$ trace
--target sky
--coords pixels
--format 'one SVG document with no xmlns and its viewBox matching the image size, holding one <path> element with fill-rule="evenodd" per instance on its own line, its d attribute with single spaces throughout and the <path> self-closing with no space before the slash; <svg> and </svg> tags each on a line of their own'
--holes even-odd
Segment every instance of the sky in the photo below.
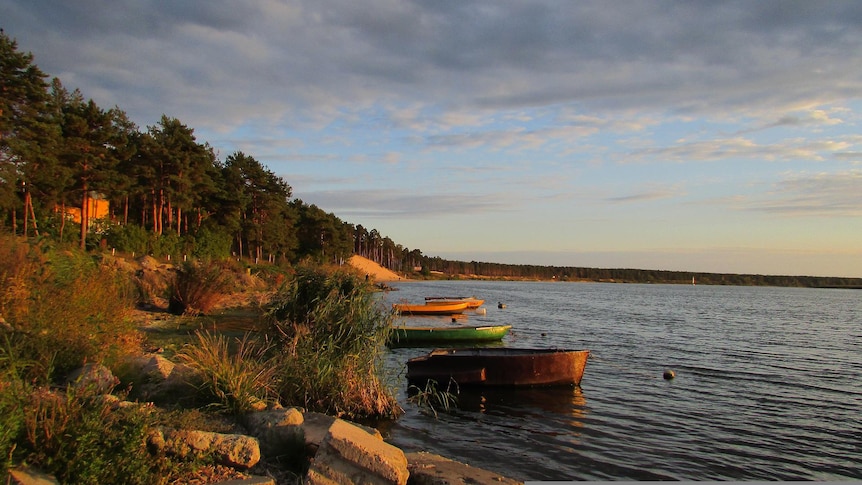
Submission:
<svg viewBox="0 0 862 485">
<path fill-rule="evenodd" d="M 43 71 L 107 109 L 118 105 L 143 132 L 166 114 L 193 128 L 199 142 L 212 145 L 222 160 L 238 150 L 250 155 L 292 186 L 293 196 L 426 255 L 459 260 L 520 264 L 758 274 L 862 277 L 862 1 L 730 1 L 300 0 L 294 1 L 0 0 L 0 25 Z"/>
</svg>

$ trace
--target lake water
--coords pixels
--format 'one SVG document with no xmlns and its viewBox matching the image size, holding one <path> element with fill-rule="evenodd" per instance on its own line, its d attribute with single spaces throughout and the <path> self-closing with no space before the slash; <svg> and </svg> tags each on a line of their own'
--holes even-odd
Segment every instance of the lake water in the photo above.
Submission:
<svg viewBox="0 0 862 485">
<path fill-rule="evenodd" d="M 406 361 L 430 349 L 406 348 L 387 350 L 386 363 L 406 415 L 380 429 L 389 442 L 407 451 L 429 451 L 520 480 L 803 480 L 832 481 L 862 479 L 862 291 L 756 287 L 566 283 L 446 281 L 394 283 L 399 290 L 383 295 L 386 302 L 422 302 L 425 296 L 473 295 L 485 299 L 486 315 L 467 313 L 466 323 L 512 323 L 513 329 L 500 345 L 512 347 L 554 347 L 592 350 L 580 389 L 464 392 L 457 409 L 434 416 L 407 402 Z M 451 319 L 425 316 L 423 322 L 447 325 Z M 675 380 L 662 379 L 666 368 L 675 371 Z"/>
</svg>

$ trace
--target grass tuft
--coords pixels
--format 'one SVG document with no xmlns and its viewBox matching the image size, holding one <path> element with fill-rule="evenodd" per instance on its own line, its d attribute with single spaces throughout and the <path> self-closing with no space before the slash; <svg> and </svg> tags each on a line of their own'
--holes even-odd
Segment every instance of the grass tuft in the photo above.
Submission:
<svg viewBox="0 0 862 485">
<path fill-rule="evenodd" d="M 437 381 L 431 380 L 427 381 L 424 389 L 414 385 L 408 386 L 409 402 L 418 406 L 420 410 L 432 414 L 436 418 L 438 415 L 438 409 L 448 412 L 458 404 L 458 387 L 456 382 L 450 379 L 445 390 L 440 390 Z M 455 391 L 451 392 L 454 383 Z"/>
<path fill-rule="evenodd" d="M 278 367 L 277 358 L 269 356 L 272 345 L 253 340 L 248 333 L 241 338 L 235 339 L 235 348 L 230 348 L 227 337 L 203 331 L 196 333 L 197 343 L 184 348 L 177 355 L 180 361 L 197 371 L 201 378 L 199 389 L 208 395 L 215 398 L 218 406 L 233 414 L 242 414 L 258 408 L 273 400 L 275 395 L 274 387 L 277 382 Z"/>
<path fill-rule="evenodd" d="M 196 315 L 209 313 L 213 308 L 229 291 L 231 282 L 228 274 L 219 263 L 211 262 L 185 262 L 179 266 L 173 280 L 169 286 L 169 312 L 178 315 Z"/>
</svg>

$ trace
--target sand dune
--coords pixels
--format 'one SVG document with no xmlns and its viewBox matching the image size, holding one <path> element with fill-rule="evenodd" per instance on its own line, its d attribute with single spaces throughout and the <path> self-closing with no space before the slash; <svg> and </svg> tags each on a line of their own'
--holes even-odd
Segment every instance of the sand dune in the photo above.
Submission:
<svg viewBox="0 0 862 485">
<path fill-rule="evenodd" d="M 407 279 L 362 256 L 354 255 L 348 261 L 349 264 L 365 274 L 369 275 L 372 280 L 378 282 L 389 282 Z"/>
</svg>

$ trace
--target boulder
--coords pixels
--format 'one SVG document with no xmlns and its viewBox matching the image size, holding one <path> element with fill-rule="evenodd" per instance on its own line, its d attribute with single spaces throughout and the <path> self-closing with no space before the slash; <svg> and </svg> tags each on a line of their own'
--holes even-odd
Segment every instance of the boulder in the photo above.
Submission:
<svg viewBox="0 0 862 485">
<path fill-rule="evenodd" d="M 324 439 L 328 433 L 330 428 L 337 418 L 316 412 L 306 412 L 304 415 L 304 421 L 302 425 L 305 441 L 306 450 L 309 450 L 309 455 L 312 456 L 316 453 Z M 382 441 L 383 437 L 377 429 L 361 425 L 354 423 L 350 423 L 358 427 Z"/>
<path fill-rule="evenodd" d="M 214 457 L 218 463 L 238 469 L 249 469 L 258 463 L 261 458 L 260 448 L 257 439 L 249 436 L 234 434 L 225 434 L 210 432 L 190 430 L 178 430 L 163 429 L 152 432 L 148 439 L 150 445 L 161 451 L 183 457 L 201 455 Z"/>
<path fill-rule="evenodd" d="M 7 483 L 15 485 L 59 485 L 59 482 L 52 476 L 31 468 L 23 467 L 18 467 L 8 471 Z"/>
<path fill-rule="evenodd" d="M 266 457 L 281 456 L 287 454 L 296 454 L 303 450 L 305 442 L 303 424 L 305 420 L 303 414 L 299 408 L 292 408 L 274 409 L 251 413 L 246 416 L 244 423 L 249 432 L 259 440 L 261 451 Z"/>
<path fill-rule="evenodd" d="M 347 485 L 357 484 L 380 485 L 406 485 L 409 475 L 406 458 L 402 450 L 387 443 L 374 434 L 341 419 L 334 419 L 311 464 L 305 478 L 305 483 L 311 485 L 330 485 L 334 484 Z"/>
<path fill-rule="evenodd" d="M 124 380 L 128 380 L 132 385 L 131 395 L 139 399 L 158 402 L 173 400 L 178 395 L 189 393 L 194 393 L 195 389 L 190 383 L 194 375 L 194 370 L 182 364 L 176 364 L 160 355 L 154 354 L 130 357 L 125 361 L 123 367 Z"/>
<path fill-rule="evenodd" d="M 88 387 L 92 387 L 99 393 L 109 393 L 119 382 L 110 369 L 100 364 L 85 364 L 85 365 L 69 374 L 66 379 L 66 384 L 71 387 L 83 388 Z"/>
</svg>

